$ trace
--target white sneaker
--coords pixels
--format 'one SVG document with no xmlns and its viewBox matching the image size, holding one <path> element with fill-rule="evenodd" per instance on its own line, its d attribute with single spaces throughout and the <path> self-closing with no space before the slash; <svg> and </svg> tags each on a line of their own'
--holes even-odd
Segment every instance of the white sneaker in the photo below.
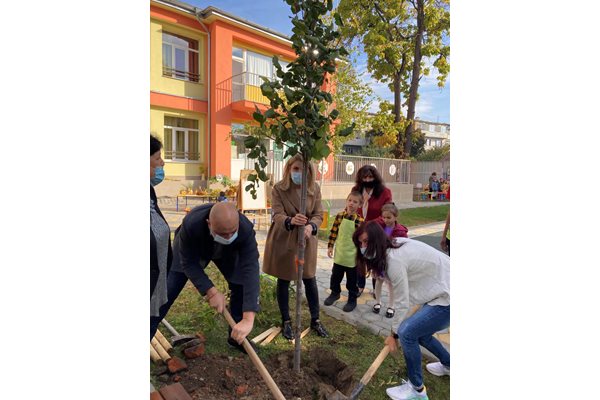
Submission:
<svg viewBox="0 0 600 400">
<path fill-rule="evenodd" d="M 445 366 L 440 362 L 436 362 L 432 363 L 428 363 L 425 368 L 432 374 L 436 376 L 441 376 L 450 375 L 450 368 L 449 368 Z"/>
<path fill-rule="evenodd" d="M 386 389 L 386 394 L 393 400 L 429 400 L 426 392 L 426 388 L 424 387 L 422 392 L 417 392 L 413 387 L 411 383 L 403 380 L 404 384 L 395 387 L 391 387 Z"/>
</svg>

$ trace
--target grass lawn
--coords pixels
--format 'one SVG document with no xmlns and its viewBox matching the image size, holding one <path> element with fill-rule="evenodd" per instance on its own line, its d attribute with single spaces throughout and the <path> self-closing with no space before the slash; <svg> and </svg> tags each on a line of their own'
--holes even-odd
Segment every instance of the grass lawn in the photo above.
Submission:
<svg viewBox="0 0 600 400">
<path fill-rule="evenodd" d="M 449 210 L 450 205 L 448 204 L 429 207 L 422 207 L 399 210 L 398 222 L 409 228 L 409 233 L 411 227 L 437 222 L 445 221 Z M 330 230 L 336 215 L 335 214 L 341 210 L 333 211 L 328 221 L 328 228 L 319 230 L 319 239 L 328 240 Z"/>
<path fill-rule="evenodd" d="M 321 319 L 332 337 L 325 339 L 312 334 L 307 335 L 302 341 L 303 350 L 317 347 L 333 350 L 340 359 L 354 368 L 356 382 L 360 379 L 383 347 L 383 338 L 339 320 L 334 319 L 321 312 Z M 206 353 L 213 353 L 237 355 L 237 351 L 229 348 L 226 343 L 227 333 L 227 325 L 224 319 L 216 314 L 201 297 L 189 281 L 166 317 L 180 334 L 194 333 L 201 330 L 206 336 Z M 361 399 L 380 400 L 388 399 L 384 389 L 390 386 L 398 385 L 401 377 L 406 379 L 406 367 L 400 351 L 393 355 L 389 355 L 360 396 Z M 280 317 L 275 294 L 275 282 L 263 276 L 261 280 L 261 312 L 257 314 L 253 330 L 249 336 L 251 338 L 271 327 L 280 325 Z M 427 387 L 429 398 L 439 400 L 450 399 L 450 377 L 436 377 L 426 372 L 423 362 L 423 366 L 425 383 Z M 292 345 L 280 335 L 266 347 L 260 347 L 260 358 L 265 361 L 270 355 L 293 349 Z M 216 268 L 211 264 L 206 271 L 219 290 L 225 292 L 226 283 Z M 307 327 L 310 320 L 307 303 L 303 303 L 302 329 Z M 295 295 L 292 290 L 290 297 L 291 314 L 294 315 Z M 160 324 L 160 331 L 169 338 L 169 332 Z M 161 385 L 153 379 L 153 385 Z"/>
</svg>

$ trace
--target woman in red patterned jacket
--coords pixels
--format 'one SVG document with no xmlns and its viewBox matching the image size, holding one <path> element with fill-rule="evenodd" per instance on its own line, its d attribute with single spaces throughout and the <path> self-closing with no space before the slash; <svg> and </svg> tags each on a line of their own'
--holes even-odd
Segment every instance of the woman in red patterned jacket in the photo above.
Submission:
<svg viewBox="0 0 600 400">
<path fill-rule="evenodd" d="M 355 185 L 352 190 L 360 192 L 363 196 L 363 206 L 358 211 L 359 215 L 364 218 L 365 222 L 376 219 L 381 216 L 381 209 L 384 204 L 392 203 L 392 194 L 389 188 L 386 187 L 380 174 L 374 166 L 370 165 L 364 165 L 357 171 Z M 358 288 L 358 295 L 360 296 L 364 290 L 366 278 L 359 274 L 357 278 Z M 373 280 L 373 287 L 375 290 L 375 280 Z"/>
</svg>

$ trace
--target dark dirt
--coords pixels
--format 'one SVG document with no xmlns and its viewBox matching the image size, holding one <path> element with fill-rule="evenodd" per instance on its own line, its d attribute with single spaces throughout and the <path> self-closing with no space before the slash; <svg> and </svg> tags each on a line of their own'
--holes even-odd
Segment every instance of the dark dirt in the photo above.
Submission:
<svg viewBox="0 0 600 400">
<path fill-rule="evenodd" d="M 183 385 L 194 400 L 264 400 L 273 399 L 271 393 L 247 355 L 241 354 L 235 357 L 224 355 L 204 355 L 198 358 L 186 361 L 189 369 L 171 376 L 168 372 L 158 376 L 158 380 L 166 385 L 178 382 Z M 284 352 L 262 361 L 286 399 L 291 400 L 326 400 L 326 395 L 338 390 L 348 396 L 356 383 L 353 378 L 353 369 L 342 362 L 331 351 L 316 348 L 302 353 L 301 372 L 298 376 L 293 371 L 293 351 Z"/>
</svg>

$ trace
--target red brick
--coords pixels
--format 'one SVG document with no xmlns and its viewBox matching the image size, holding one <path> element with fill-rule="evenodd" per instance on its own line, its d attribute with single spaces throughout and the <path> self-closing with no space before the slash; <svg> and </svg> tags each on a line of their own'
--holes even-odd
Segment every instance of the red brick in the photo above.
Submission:
<svg viewBox="0 0 600 400">
<path fill-rule="evenodd" d="M 229 378 L 233 378 L 233 374 L 229 368 L 226 368 L 225 371 L 225 375 Z"/>
<path fill-rule="evenodd" d="M 165 400 L 193 400 L 191 396 L 187 393 L 183 386 L 179 382 L 171 385 L 163 387 L 159 390 L 161 394 Z"/>
<path fill-rule="evenodd" d="M 187 359 L 190 359 L 199 357 L 203 355 L 205 351 L 205 347 L 203 343 L 199 345 L 195 346 L 184 350 L 184 354 Z"/>
<path fill-rule="evenodd" d="M 150 393 L 150 400 L 164 400 L 164 399 L 159 392 L 155 391 Z"/>
<path fill-rule="evenodd" d="M 177 375 L 176 374 L 173 378 L 174 383 L 175 382 L 178 382 L 182 379 L 181 376 Z"/>
<path fill-rule="evenodd" d="M 240 385 L 236 387 L 236 395 L 240 396 L 244 394 L 248 389 L 248 385 L 246 384 L 242 385 Z"/>
<path fill-rule="evenodd" d="M 173 357 L 167 361 L 167 365 L 169 369 L 169 372 L 172 374 L 179 372 L 188 368 L 186 363 L 184 361 L 177 357 Z"/>
</svg>

